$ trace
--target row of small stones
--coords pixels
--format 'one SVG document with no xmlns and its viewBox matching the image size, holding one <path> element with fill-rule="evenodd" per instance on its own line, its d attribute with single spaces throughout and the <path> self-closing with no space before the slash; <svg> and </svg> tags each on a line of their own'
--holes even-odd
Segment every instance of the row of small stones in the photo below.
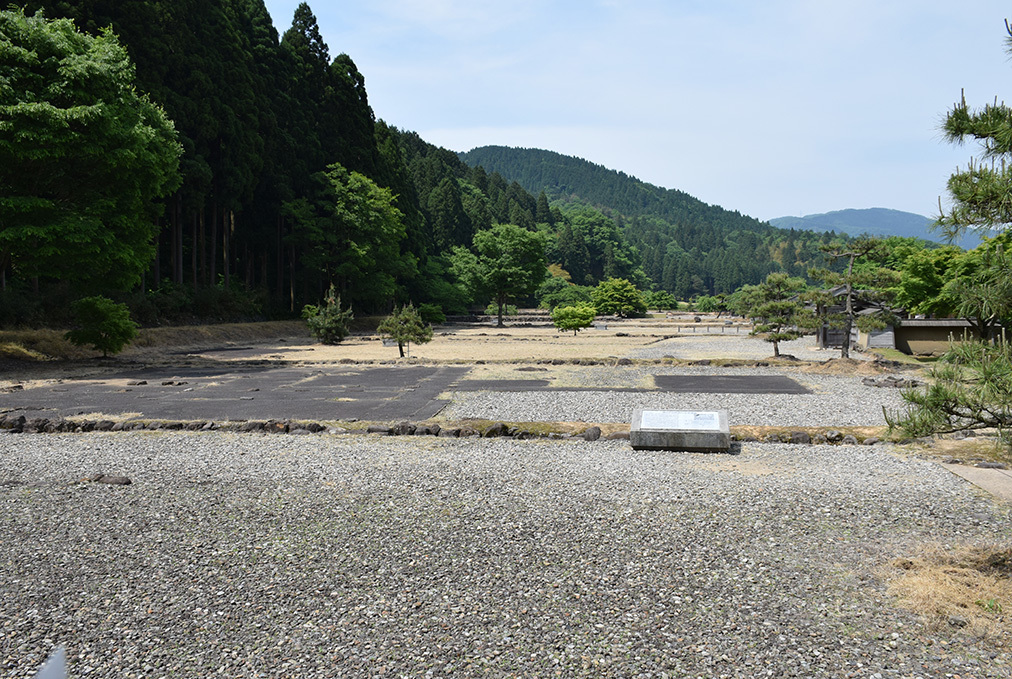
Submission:
<svg viewBox="0 0 1012 679">
<path fill-rule="evenodd" d="M 733 359 L 721 360 L 718 365 L 711 359 L 681 359 L 671 356 L 660 358 L 638 358 L 634 360 L 627 357 L 606 359 L 584 358 L 562 359 L 541 359 L 529 362 L 540 365 L 573 365 L 594 366 L 601 365 L 668 364 L 706 366 L 717 365 L 727 367 L 769 367 L 771 363 L 765 360 L 756 361 L 744 359 Z M 338 360 L 337 364 L 354 365 L 386 365 L 408 363 L 439 363 L 444 362 L 415 357 L 408 357 L 401 359 L 353 359 L 345 357 Z M 254 365 L 272 365 L 275 361 L 261 360 L 250 362 Z M 496 363 L 500 361 L 488 361 L 480 359 L 466 362 L 481 365 L 489 363 Z M 805 361 L 791 361 L 792 364 L 816 363 L 820 361 Z M 893 365 L 888 362 L 879 362 L 883 365 Z M 624 332 L 616 335 L 623 336 Z"/>
<path fill-rule="evenodd" d="M 0 431 L 6 430 L 12 433 L 63 433 L 108 432 L 147 430 L 164 431 L 221 431 L 287 434 L 373 434 L 395 436 L 413 435 L 420 436 L 504 438 L 526 439 L 537 438 L 566 439 L 577 438 L 589 441 L 601 439 L 628 439 L 628 432 L 619 432 L 603 436 L 600 427 L 592 426 L 577 435 L 553 432 L 539 433 L 499 423 L 480 429 L 468 426 L 456 427 L 443 427 L 438 424 L 415 424 L 404 422 L 391 425 L 376 424 L 358 429 L 329 426 L 316 422 L 300 422 L 288 420 L 248 421 L 221 423 L 210 421 L 149 421 L 75 420 L 60 418 L 27 418 L 23 415 L 4 414 L 0 419 Z"/>
<path fill-rule="evenodd" d="M 630 433 L 623 431 L 603 435 L 600 427 L 592 426 L 577 434 L 565 434 L 557 432 L 538 433 L 499 422 L 480 429 L 469 426 L 443 427 L 438 424 L 416 424 L 405 422 L 389 425 L 374 424 L 362 429 L 331 427 L 315 422 L 296 422 L 288 420 L 251 421 L 220 423 L 209 421 L 149 421 L 75 420 L 59 418 L 27 418 L 23 415 L 4 414 L 0 419 L 0 429 L 15 433 L 68 433 L 149 430 L 165 430 L 256 432 L 284 434 L 370 434 L 394 436 L 418 436 L 502 438 L 524 439 L 543 438 L 562 440 L 569 439 L 581 439 L 586 441 L 628 439 Z M 810 434 L 806 432 L 770 433 L 761 438 L 731 435 L 733 441 L 805 444 L 837 443 L 843 445 L 873 445 L 881 441 L 878 437 L 870 437 L 860 440 L 853 435 L 830 429 L 824 433 Z"/>
</svg>

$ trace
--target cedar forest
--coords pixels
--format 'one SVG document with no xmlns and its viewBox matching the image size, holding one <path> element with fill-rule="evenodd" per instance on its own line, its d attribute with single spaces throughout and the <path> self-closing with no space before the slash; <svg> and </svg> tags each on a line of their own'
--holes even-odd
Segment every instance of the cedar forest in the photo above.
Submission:
<svg viewBox="0 0 1012 679">
<path fill-rule="evenodd" d="M 178 179 L 167 178 L 153 214 L 153 243 L 136 249 L 140 262 L 110 259 L 105 266 L 74 257 L 74 245 L 55 247 L 43 264 L 29 262 L 42 252 L 25 236 L 20 249 L 0 241 L 0 324 L 50 321 L 80 292 L 110 295 L 126 302 L 141 323 L 290 316 L 323 298 L 332 283 L 343 302 L 364 313 L 385 313 L 406 302 L 439 306 L 444 314 L 460 313 L 489 301 L 467 294 L 454 267 L 453 250 L 472 247 L 475 234 L 504 223 L 543 234 L 546 259 L 554 275 L 586 287 L 611 278 L 626 279 L 642 290 L 668 291 L 678 300 L 732 292 L 776 272 L 802 277 L 824 261 L 820 249 L 837 236 L 776 228 L 764 222 L 696 200 L 683 192 L 656 187 L 585 161 L 545 151 L 486 147 L 458 155 L 377 119 L 369 106 L 364 77 L 347 54 L 332 57 L 308 4 L 301 4 L 283 35 L 276 30 L 262 0 L 140 0 L 133 2 L 44 0 L 26 3 L 24 14 L 71 18 L 79 31 L 108 38 L 108 26 L 135 66 L 135 86 L 171 120 L 180 149 Z"/>
</svg>

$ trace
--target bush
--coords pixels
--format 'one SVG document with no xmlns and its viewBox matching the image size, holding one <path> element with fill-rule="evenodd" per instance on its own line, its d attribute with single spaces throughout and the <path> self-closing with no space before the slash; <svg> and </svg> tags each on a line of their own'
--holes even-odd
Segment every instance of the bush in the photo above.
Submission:
<svg viewBox="0 0 1012 679">
<path fill-rule="evenodd" d="M 558 307 L 553 311 L 552 316 L 553 322 L 560 332 L 572 330 L 575 336 L 579 330 L 589 327 L 593 323 L 596 313 L 595 308 L 588 305 Z"/>
<path fill-rule="evenodd" d="M 340 297 L 336 294 L 333 284 L 329 288 L 324 306 L 306 305 L 302 311 L 302 316 L 306 321 L 310 331 L 317 340 L 324 344 L 332 345 L 340 343 L 349 333 L 349 326 L 354 317 L 351 308 L 341 309 Z"/>
<path fill-rule="evenodd" d="M 442 309 L 438 304 L 427 303 L 419 305 L 418 311 L 423 322 L 429 324 L 440 324 L 446 322 L 446 317 Z"/>
<path fill-rule="evenodd" d="M 600 282 L 592 292 L 593 304 L 599 314 L 605 315 L 614 314 L 623 317 L 634 317 L 644 315 L 647 309 L 646 304 L 641 293 L 629 280 L 611 278 L 605 281 Z"/>
<path fill-rule="evenodd" d="M 484 312 L 485 315 L 493 316 L 497 316 L 499 312 L 499 306 L 493 302 L 494 303 L 489 303 Z M 518 315 L 518 308 L 514 305 L 506 304 L 503 308 L 504 315 L 513 316 Z"/>
<path fill-rule="evenodd" d="M 96 350 L 102 351 L 104 357 L 119 352 L 136 337 L 137 325 L 130 318 L 130 314 L 126 305 L 116 303 L 106 297 L 95 296 L 81 299 L 70 305 L 80 327 L 66 333 L 66 338 L 75 344 L 81 346 L 89 344 Z"/>
</svg>

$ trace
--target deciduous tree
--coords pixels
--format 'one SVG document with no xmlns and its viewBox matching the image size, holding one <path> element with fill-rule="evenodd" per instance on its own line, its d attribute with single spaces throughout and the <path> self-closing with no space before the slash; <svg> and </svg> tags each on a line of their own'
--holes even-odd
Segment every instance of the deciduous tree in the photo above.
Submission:
<svg viewBox="0 0 1012 679">
<path fill-rule="evenodd" d="M 562 332 L 572 330 L 575 336 L 579 330 L 592 326 L 596 313 L 595 308 L 589 305 L 579 305 L 574 306 L 556 307 L 552 313 L 552 319 L 555 326 Z"/>
<path fill-rule="evenodd" d="M 111 353 L 118 353 L 136 337 L 137 325 L 131 320 L 128 308 L 123 304 L 118 304 L 103 296 L 93 296 L 80 299 L 71 305 L 78 327 L 66 333 L 66 338 L 77 345 L 91 345 L 95 350 L 102 351 L 104 357 Z"/>
<path fill-rule="evenodd" d="M 646 304 L 640 291 L 629 281 L 625 279 L 610 278 L 599 283 L 592 292 L 593 305 L 601 315 L 613 314 L 623 317 L 637 316 L 646 313 Z"/>
<path fill-rule="evenodd" d="M 677 310 L 678 303 L 674 296 L 665 290 L 657 290 L 644 293 L 644 299 L 648 308 L 663 311 Z"/>
<path fill-rule="evenodd" d="M 376 303 L 393 295 L 395 277 L 408 271 L 415 264 L 411 256 L 401 256 L 400 244 L 405 234 L 402 214 L 396 207 L 392 193 L 358 172 L 349 172 L 338 163 L 329 166 L 327 172 L 315 175 L 316 193 L 312 200 L 303 198 L 288 203 L 286 208 L 295 225 L 290 241 L 302 247 L 304 265 L 322 273 L 327 283 L 335 284 L 340 294 L 354 303 Z"/>
<path fill-rule="evenodd" d="M 498 307 L 498 326 L 503 327 L 503 309 L 508 302 L 533 294 L 547 274 L 547 263 L 545 257 L 545 239 L 543 234 L 509 224 L 498 224 L 488 230 L 476 232 L 473 238 L 473 251 L 460 247 L 455 248 L 453 258 L 453 270 L 455 274 L 474 299 L 491 299 Z"/>
<path fill-rule="evenodd" d="M 180 148 L 173 125 L 162 110 L 134 88 L 134 67 L 114 34 L 108 30 L 95 37 L 78 32 L 71 20 L 47 20 L 40 12 L 30 17 L 19 10 L 0 11 L 0 172 L 0 271 L 11 269 L 17 278 L 45 277 L 73 281 L 88 289 L 125 290 L 139 283 L 141 273 L 154 256 L 153 238 L 157 232 L 156 219 L 161 207 L 157 200 L 178 187 Z"/>
</svg>

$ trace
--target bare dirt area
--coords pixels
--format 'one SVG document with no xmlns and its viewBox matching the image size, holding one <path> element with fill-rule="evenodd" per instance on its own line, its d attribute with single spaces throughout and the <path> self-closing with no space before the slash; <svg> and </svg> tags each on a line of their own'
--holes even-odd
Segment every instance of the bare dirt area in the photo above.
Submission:
<svg viewBox="0 0 1012 679">
<path fill-rule="evenodd" d="M 407 352 L 411 359 L 443 362 L 508 361 L 533 361 L 547 359 L 593 358 L 597 359 L 620 358 L 634 350 L 666 339 L 663 326 L 623 324 L 620 330 L 610 328 L 606 330 L 587 329 L 575 336 L 561 333 L 551 327 L 523 327 L 465 326 L 436 328 L 432 342 L 420 345 L 409 345 Z M 353 335 L 337 345 L 322 345 L 307 339 L 300 341 L 296 339 L 284 345 L 265 348 L 266 355 L 288 361 L 334 362 L 342 360 L 361 361 L 378 361 L 399 359 L 397 345 L 387 346 L 379 335 Z M 201 356 L 222 360 L 248 357 L 235 355 L 234 351 L 211 350 L 199 352 Z"/>
<path fill-rule="evenodd" d="M 817 349 L 811 336 L 780 345 L 784 359 L 773 359 L 772 345 L 748 334 L 751 326 L 704 316 L 700 324 L 681 316 L 673 318 L 609 319 L 577 334 L 561 333 L 550 325 L 510 325 L 500 328 L 490 324 L 436 326 L 432 342 L 407 346 L 407 357 L 400 358 L 398 348 L 374 333 L 356 332 L 337 345 L 317 344 L 299 321 L 142 329 L 137 341 L 118 356 L 105 359 L 79 351 L 70 360 L 3 360 L 0 364 L 0 388 L 28 380 L 104 373 L 121 370 L 124 366 L 190 364 L 196 361 L 228 363 L 271 362 L 316 364 L 339 363 L 452 363 L 483 364 L 586 360 L 606 363 L 624 358 L 639 362 L 708 360 L 714 362 L 770 361 L 775 365 L 793 365 L 801 369 L 845 374 L 857 367 L 863 375 L 881 371 L 880 366 L 859 366 L 874 356 L 856 353 L 851 361 L 834 367 L 837 351 Z M 813 364 L 830 363 L 820 368 Z"/>
</svg>

